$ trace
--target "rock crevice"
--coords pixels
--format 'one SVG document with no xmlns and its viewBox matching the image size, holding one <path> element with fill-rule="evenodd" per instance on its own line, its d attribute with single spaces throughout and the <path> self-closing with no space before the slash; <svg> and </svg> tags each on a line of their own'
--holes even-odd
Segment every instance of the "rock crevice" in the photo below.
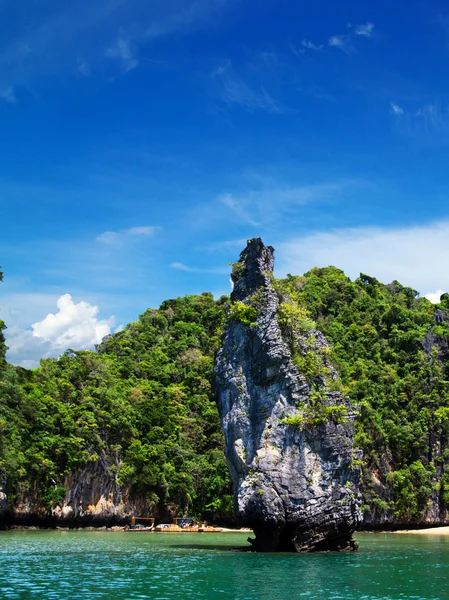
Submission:
<svg viewBox="0 0 449 600">
<path fill-rule="evenodd" d="M 279 317 L 282 298 L 273 281 L 274 250 L 257 238 L 250 241 L 233 268 L 232 310 L 223 338 L 223 344 L 216 356 L 214 372 L 216 398 L 226 443 L 226 455 L 233 483 L 236 514 L 243 524 L 251 526 L 255 532 L 254 549 L 262 551 L 298 551 L 355 549 L 352 534 L 360 518 L 359 469 L 356 463 L 359 456 L 353 448 L 353 423 L 355 411 L 341 391 L 331 389 L 337 374 L 326 356 L 329 347 L 322 333 L 315 328 L 304 331 L 293 327 L 289 336 L 281 326 Z M 321 351 L 326 377 L 319 374 L 311 381 L 300 365 L 311 351 Z M 320 417 L 304 418 L 319 406 Z"/>
</svg>

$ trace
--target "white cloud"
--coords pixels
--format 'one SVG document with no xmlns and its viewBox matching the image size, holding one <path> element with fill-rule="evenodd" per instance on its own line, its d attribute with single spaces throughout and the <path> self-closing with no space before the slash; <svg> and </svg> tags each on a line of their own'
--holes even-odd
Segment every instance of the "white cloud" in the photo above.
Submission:
<svg viewBox="0 0 449 600">
<path fill-rule="evenodd" d="M 396 116 L 400 116 L 404 114 L 404 109 L 397 104 L 392 102 L 390 104 L 390 113 Z"/>
<path fill-rule="evenodd" d="M 14 89 L 10 86 L 8 86 L 1 89 L 0 90 L 0 99 L 5 101 L 8 103 L 13 104 L 17 102 L 17 98 Z"/>
<path fill-rule="evenodd" d="M 374 27 L 375 27 L 373 23 L 369 22 L 367 22 L 367 23 L 356 26 L 355 31 L 355 35 L 370 38 L 373 36 Z"/>
<path fill-rule="evenodd" d="M 249 224 L 254 226 L 258 226 L 258 223 L 247 213 L 245 209 L 245 205 L 249 204 L 244 197 L 240 199 L 229 193 L 225 193 L 218 197 L 219 202 L 220 202 L 227 207 L 239 217 L 243 221 Z"/>
<path fill-rule="evenodd" d="M 135 238 L 149 237 L 153 236 L 156 231 L 160 229 L 159 227 L 144 226 L 142 227 L 135 227 L 115 232 L 116 231 L 108 231 L 104 232 L 97 237 L 95 241 L 108 245 L 121 246 L 126 239 Z"/>
<path fill-rule="evenodd" d="M 328 42 L 328 46 L 337 48 L 350 55 L 355 50 L 351 42 L 351 35 L 334 35 L 329 38 Z"/>
<path fill-rule="evenodd" d="M 225 274 L 229 271 L 229 267 L 206 268 L 190 267 L 181 262 L 176 261 L 171 263 L 170 263 L 169 267 L 175 269 L 191 273 L 202 273 L 221 274 Z"/>
<path fill-rule="evenodd" d="M 40 10 L 27 10 L 26 26 L 16 36 L 12 26 L 0 40 L 0 86 L 22 85 L 29 86 L 41 78 L 51 75 L 66 75 L 74 71 L 78 56 L 83 56 L 90 69 L 98 72 L 115 58 L 122 71 L 126 72 L 136 67 L 140 60 L 147 62 L 138 51 L 153 40 L 166 36 L 189 33 L 209 22 L 217 21 L 221 14 L 226 11 L 231 3 L 224 0 L 108 0 L 78 0 L 74 2 L 62 2 L 55 0 L 46 0 Z M 22 5 L 12 2 L 10 12 L 10 22 L 23 22 Z M 78 72 L 83 72 L 78 63 Z"/>
<path fill-rule="evenodd" d="M 110 46 L 106 52 L 106 57 L 120 60 L 122 73 L 127 73 L 134 69 L 139 65 L 139 61 L 136 55 L 136 49 L 133 45 L 130 40 L 123 37 L 119 37 L 112 46 Z"/>
<path fill-rule="evenodd" d="M 449 105 L 435 101 L 424 105 L 411 107 L 407 110 L 394 103 L 390 103 L 390 113 L 394 116 L 402 118 L 397 119 L 396 125 L 398 132 L 428 143 L 438 143 L 442 141 L 446 144 L 449 133 Z"/>
<path fill-rule="evenodd" d="M 278 269 L 281 275 L 288 273 L 301 274 L 315 266 L 322 267 L 333 265 L 344 270 L 347 275 L 354 279 L 362 272 L 375 277 L 385 284 L 395 279 L 404 285 L 410 286 L 421 293 L 442 288 L 449 289 L 449 273 L 441 266 L 449 263 L 449 220 L 420 226 L 391 228 L 382 228 L 366 227 L 318 232 L 303 237 L 299 237 L 277 245 Z"/>
<path fill-rule="evenodd" d="M 440 301 L 441 296 L 445 293 L 443 290 L 439 289 L 432 293 L 425 294 L 425 296 L 430 302 L 434 304 L 438 304 Z"/>
<path fill-rule="evenodd" d="M 268 93 L 262 85 L 251 86 L 236 74 L 232 66 L 231 61 L 228 60 L 222 65 L 218 67 L 213 71 L 211 76 L 218 79 L 222 85 L 221 92 L 222 98 L 225 103 L 229 105 L 238 105 L 243 109 L 252 112 L 256 110 L 264 111 L 273 114 L 285 114 L 287 111 L 281 104 Z"/>
<path fill-rule="evenodd" d="M 171 269 L 172 268 L 188 272 L 192 271 L 192 268 L 189 267 L 180 262 L 173 262 L 169 265 Z"/>
<path fill-rule="evenodd" d="M 314 50 L 320 50 L 324 47 L 322 45 L 318 45 L 314 44 L 311 40 L 303 39 L 301 42 L 302 46 L 307 49 Z"/>
<path fill-rule="evenodd" d="M 48 314 L 43 320 L 36 322 L 32 325 L 32 330 L 15 327 L 7 329 L 8 360 L 14 364 L 18 364 L 25 367 L 36 366 L 40 358 L 56 357 L 69 348 L 75 350 L 88 349 L 101 342 L 102 338 L 110 333 L 115 323 L 114 317 L 103 319 L 98 319 L 99 309 L 87 302 L 74 303 L 70 294 L 65 294 L 58 299 L 57 304 L 58 312 Z"/>
<path fill-rule="evenodd" d="M 92 73 L 90 65 L 87 61 L 78 57 L 77 62 L 77 69 L 80 74 L 86 77 L 89 77 Z"/>
<path fill-rule="evenodd" d="M 346 34 L 336 35 L 331 36 L 328 40 L 328 45 L 339 49 L 348 54 L 353 54 L 356 50 L 354 43 L 357 37 L 372 38 L 375 25 L 369 21 L 364 24 L 356 25 L 353 30 Z M 352 26 L 348 24 L 348 28 L 352 29 Z"/>
<path fill-rule="evenodd" d="M 237 193 L 224 193 L 218 197 L 218 201 L 232 211 L 239 220 L 253 226 L 259 226 L 264 223 L 271 223 L 275 220 L 281 220 L 288 212 L 288 217 L 291 218 L 290 209 L 321 201 L 328 201 L 341 196 L 345 192 L 364 184 L 355 180 L 338 180 L 326 183 L 316 184 L 308 184 L 293 186 L 281 186 L 274 183 L 259 188 Z"/>
<path fill-rule="evenodd" d="M 449 106 L 439 106 L 438 103 L 434 103 L 423 106 L 416 110 L 413 116 L 416 130 L 420 130 L 424 133 L 440 133 L 449 131 Z"/>
<path fill-rule="evenodd" d="M 49 313 L 43 320 L 32 325 L 33 336 L 41 339 L 46 342 L 50 342 L 53 348 L 63 350 L 69 347 L 76 349 L 88 348 L 101 341 L 104 336 L 110 333 L 111 327 L 114 323 L 114 319 L 102 320 L 97 319 L 99 311 L 98 307 L 82 301 L 77 304 L 74 303 L 70 294 L 65 294 L 59 298 L 57 305 L 59 312 L 55 314 Z"/>
</svg>

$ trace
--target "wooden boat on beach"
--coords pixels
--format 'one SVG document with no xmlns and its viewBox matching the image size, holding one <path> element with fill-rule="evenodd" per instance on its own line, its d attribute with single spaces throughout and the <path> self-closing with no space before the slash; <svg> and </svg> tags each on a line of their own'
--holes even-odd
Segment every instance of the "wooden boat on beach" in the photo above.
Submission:
<svg viewBox="0 0 449 600">
<path fill-rule="evenodd" d="M 160 524 L 155 527 L 155 532 L 170 533 L 197 533 L 199 526 L 195 523 L 193 518 L 180 517 L 178 518 L 174 518 L 172 524 Z"/>
<path fill-rule="evenodd" d="M 204 525 L 206 524 L 196 524 L 193 518 L 183 517 L 173 518 L 173 523 L 169 524 L 162 524 L 158 525 L 153 529 L 157 532 L 166 533 L 221 533 L 223 529 Z"/>
</svg>

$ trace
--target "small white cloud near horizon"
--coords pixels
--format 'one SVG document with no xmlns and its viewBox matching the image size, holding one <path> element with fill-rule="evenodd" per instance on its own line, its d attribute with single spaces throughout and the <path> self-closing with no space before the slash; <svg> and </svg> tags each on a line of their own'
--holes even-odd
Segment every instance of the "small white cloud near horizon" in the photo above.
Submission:
<svg viewBox="0 0 449 600">
<path fill-rule="evenodd" d="M 70 294 L 65 294 L 58 299 L 57 304 L 58 312 L 54 314 L 49 313 L 42 321 L 32 324 L 33 336 L 51 344 L 52 349 L 63 351 L 68 348 L 78 350 L 92 347 L 100 342 L 107 335 L 111 333 L 111 328 L 115 323 L 114 317 L 104 320 L 97 319 L 99 311 L 98 306 L 93 306 L 87 302 L 81 301 L 75 305 Z"/>
<path fill-rule="evenodd" d="M 315 233 L 292 239 L 278 244 L 276 248 L 279 259 L 277 269 L 283 277 L 286 273 L 301 274 L 315 267 L 325 267 L 331 264 L 343 270 L 352 279 L 357 278 L 362 271 L 386 284 L 394 280 L 411 287 L 422 294 L 429 290 L 449 289 L 449 274 L 440 266 L 449 263 L 449 220 L 416 226 L 404 227 L 366 227 L 339 229 Z"/>
<path fill-rule="evenodd" d="M 92 305 L 88 302 L 82 301 L 75 303 L 69 293 L 59 297 L 57 301 L 58 312 L 50 313 L 43 319 L 32 324 L 31 329 L 25 329 L 18 327 L 7 328 L 8 360 L 12 363 L 28 368 L 37 367 L 41 358 L 59 357 L 68 348 L 75 350 L 91 349 L 113 330 L 116 318 L 112 316 L 107 319 L 98 319 L 99 311 L 98 306 Z"/>
<path fill-rule="evenodd" d="M 154 233 L 160 229 L 160 227 L 152 226 L 140 226 L 117 231 L 107 231 L 97 236 L 96 241 L 107 245 L 120 246 L 126 238 L 151 237 Z"/>
<path fill-rule="evenodd" d="M 435 291 L 436 292 L 425 294 L 425 296 L 424 297 L 428 299 L 432 304 L 438 304 L 440 301 L 441 295 L 445 293 L 444 290 L 439 289 Z"/>
</svg>

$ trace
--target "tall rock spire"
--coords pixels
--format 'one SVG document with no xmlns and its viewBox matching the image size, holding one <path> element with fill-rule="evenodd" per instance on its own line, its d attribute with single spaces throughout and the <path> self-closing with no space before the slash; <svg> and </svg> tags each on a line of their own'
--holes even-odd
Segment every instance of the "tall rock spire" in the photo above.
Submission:
<svg viewBox="0 0 449 600">
<path fill-rule="evenodd" d="M 233 484 L 236 514 L 244 524 L 253 528 L 256 536 L 252 541 L 254 549 L 262 551 L 305 551 L 356 548 L 351 536 L 359 519 L 360 496 L 358 491 L 359 469 L 352 461 L 359 456 L 353 449 L 353 430 L 354 410 L 335 384 L 339 377 L 328 359 L 330 349 L 322 333 L 309 324 L 305 327 L 294 319 L 286 320 L 285 315 L 302 314 L 289 299 L 276 289 L 273 280 L 274 250 L 257 238 L 249 241 L 238 262 L 233 265 L 232 279 L 234 283 L 231 312 L 223 338 L 223 344 L 216 356 L 214 371 L 215 392 L 226 444 L 226 456 Z M 311 361 L 321 366 L 314 374 L 302 367 Z"/>
</svg>

